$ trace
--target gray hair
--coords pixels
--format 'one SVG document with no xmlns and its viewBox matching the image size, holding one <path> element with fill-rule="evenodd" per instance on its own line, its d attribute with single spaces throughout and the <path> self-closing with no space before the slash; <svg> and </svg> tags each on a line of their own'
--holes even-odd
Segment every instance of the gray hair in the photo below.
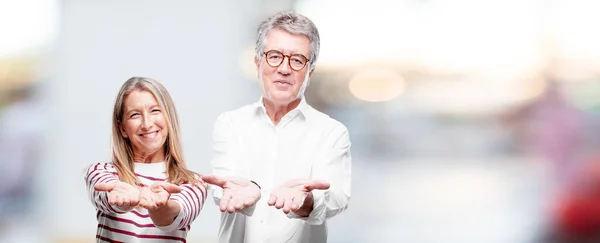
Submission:
<svg viewBox="0 0 600 243">
<path fill-rule="evenodd" d="M 280 28 L 292 34 L 299 34 L 307 36 L 310 42 L 310 52 L 309 57 L 310 61 L 309 70 L 314 70 L 319 53 L 320 47 L 320 39 L 318 31 L 315 25 L 309 18 L 291 11 L 285 11 L 283 12 L 279 12 L 271 16 L 260 24 L 256 41 L 255 50 L 255 54 L 259 61 L 261 61 L 263 57 L 264 47 L 266 43 L 266 36 L 272 29 Z"/>
</svg>

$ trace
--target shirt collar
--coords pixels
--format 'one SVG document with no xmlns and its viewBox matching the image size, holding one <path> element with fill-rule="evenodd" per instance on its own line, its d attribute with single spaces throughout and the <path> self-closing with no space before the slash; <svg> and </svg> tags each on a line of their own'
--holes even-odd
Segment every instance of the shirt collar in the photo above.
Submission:
<svg viewBox="0 0 600 243">
<path fill-rule="evenodd" d="M 300 104 L 294 109 L 288 112 L 288 114 L 293 115 L 295 116 L 294 112 L 295 113 L 306 119 L 307 116 L 309 116 L 310 110 L 310 106 L 308 105 L 304 96 L 303 97 L 302 95 Z M 262 114 L 266 115 L 266 109 L 264 105 L 263 98 L 265 97 L 261 96 L 258 101 L 254 103 L 255 111 L 256 109 L 256 114 Z"/>
</svg>

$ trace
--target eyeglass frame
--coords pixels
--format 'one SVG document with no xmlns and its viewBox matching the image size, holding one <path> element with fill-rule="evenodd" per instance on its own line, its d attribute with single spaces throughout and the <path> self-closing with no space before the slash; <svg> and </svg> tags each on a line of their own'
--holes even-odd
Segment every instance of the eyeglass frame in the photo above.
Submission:
<svg viewBox="0 0 600 243">
<path fill-rule="evenodd" d="M 263 54 L 265 57 L 266 58 L 265 61 L 269 66 L 276 68 L 280 66 L 284 61 L 287 56 L 288 60 L 288 65 L 291 69 L 295 71 L 299 71 L 306 67 L 307 65 L 311 60 L 309 59 L 305 56 L 301 54 L 296 54 L 286 55 L 281 52 L 282 51 L 274 50 L 268 50 L 270 51 L 263 52 Z M 283 57 L 278 65 L 271 65 L 268 60 L 268 53 L 270 53 L 271 52 L 275 52 L 280 53 Z M 298 69 L 293 68 L 291 64 L 291 57 L 293 56 L 299 56 L 305 59 L 306 59 L 306 61 L 302 67 Z"/>
</svg>

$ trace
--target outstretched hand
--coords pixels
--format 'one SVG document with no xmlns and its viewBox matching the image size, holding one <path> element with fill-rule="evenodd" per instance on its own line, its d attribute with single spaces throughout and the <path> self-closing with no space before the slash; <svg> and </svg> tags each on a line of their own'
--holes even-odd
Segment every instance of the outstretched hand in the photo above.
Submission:
<svg viewBox="0 0 600 243">
<path fill-rule="evenodd" d="M 138 189 L 134 186 L 130 184 L 121 181 L 114 183 L 99 183 L 93 186 L 96 191 L 103 191 L 108 192 L 108 202 L 109 204 L 124 208 L 133 207 L 137 206 L 140 200 L 140 193 Z"/>
<path fill-rule="evenodd" d="M 202 175 L 202 180 L 210 184 L 221 187 L 223 190 L 223 194 L 220 201 L 219 206 L 221 212 L 226 212 L 232 213 L 254 204 L 260 199 L 261 195 L 260 189 L 249 180 L 238 177 L 220 177 L 213 175 Z"/>
<path fill-rule="evenodd" d="M 139 206 L 143 207 L 149 210 L 155 210 L 167 204 L 171 194 L 181 192 L 182 188 L 174 184 L 167 182 L 156 182 L 148 187 L 144 187 L 140 188 L 140 195 Z"/>
<path fill-rule="evenodd" d="M 327 181 L 320 180 L 295 179 L 290 181 L 289 181 L 278 187 L 273 190 L 270 196 L 268 203 L 269 206 L 273 206 L 278 209 L 283 209 L 283 212 L 287 214 L 291 211 L 295 211 L 299 209 L 302 205 L 304 201 L 306 195 L 313 190 L 324 190 L 329 189 L 330 185 Z"/>
</svg>

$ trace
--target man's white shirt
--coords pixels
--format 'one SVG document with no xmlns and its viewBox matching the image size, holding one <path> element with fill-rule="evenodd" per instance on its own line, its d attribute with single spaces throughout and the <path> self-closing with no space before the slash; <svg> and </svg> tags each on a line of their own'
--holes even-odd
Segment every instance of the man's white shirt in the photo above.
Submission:
<svg viewBox="0 0 600 243">
<path fill-rule="evenodd" d="M 265 242 L 291 242 L 295 243 L 314 242 L 327 242 L 327 228 L 325 220 L 338 214 L 346 209 L 350 196 L 351 166 L 350 141 L 347 129 L 344 125 L 311 107 L 303 99 L 296 109 L 289 112 L 275 126 L 267 115 L 261 98 L 258 102 L 221 114 L 216 120 L 213 133 L 215 155 L 211 163 L 215 176 L 237 176 L 256 181 L 261 187 L 261 199 L 253 206 L 232 214 L 226 212 L 222 213 L 219 235 L 220 242 L 242 243 Z M 287 215 L 281 210 L 267 204 L 273 189 L 292 179 L 326 180 L 332 186 L 327 190 L 313 190 L 314 200 L 314 208 L 308 217 L 298 218 L 292 213 Z M 214 199 L 218 206 L 223 190 L 212 186 Z"/>
</svg>

